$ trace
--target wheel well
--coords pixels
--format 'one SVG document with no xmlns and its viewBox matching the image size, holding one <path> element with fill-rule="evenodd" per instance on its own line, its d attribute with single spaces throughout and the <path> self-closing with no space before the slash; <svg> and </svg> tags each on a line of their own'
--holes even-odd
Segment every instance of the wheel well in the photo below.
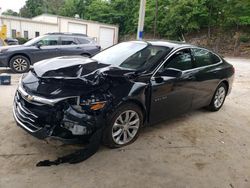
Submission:
<svg viewBox="0 0 250 188">
<path fill-rule="evenodd" d="M 11 56 L 10 57 L 8 61 L 8 66 L 10 66 L 10 61 L 13 57 L 18 56 L 23 56 L 27 58 L 29 61 L 31 65 L 31 61 L 29 56 L 25 54 L 21 53 L 17 53 L 19 54 L 15 54 Z"/>
<path fill-rule="evenodd" d="M 141 109 L 143 117 L 143 123 L 145 123 L 146 119 L 146 114 L 147 116 L 146 110 L 141 103 L 142 102 L 140 102 L 136 100 L 130 99 L 124 102 L 127 103 L 132 103 L 136 105 Z"/>
<path fill-rule="evenodd" d="M 228 93 L 229 85 L 228 81 L 225 80 L 220 83 L 224 83 L 226 86 L 227 91 Z"/>
</svg>

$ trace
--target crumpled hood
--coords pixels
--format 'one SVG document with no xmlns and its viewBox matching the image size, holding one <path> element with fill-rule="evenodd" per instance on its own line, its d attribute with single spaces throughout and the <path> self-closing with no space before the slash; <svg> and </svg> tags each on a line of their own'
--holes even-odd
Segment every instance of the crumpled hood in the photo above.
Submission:
<svg viewBox="0 0 250 188">
<path fill-rule="evenodd" d="M 71 57 L 61 57 L 45 60 L 35 64 L 34 66 L 34 70 L 30 72 L 23 77 L 22 82 L 24 88 L 28 93 L 37 95 L 49 98 L 68 97 L 69 96 L 84 95 L 98 89 L 102 88 L 106 88 L 110 86 L 111 82 L 127 82 L 127 73 L 134 72 L 131 70 L 125 69 L 118 67 L 113 67 L 107 64 L 103 64 L 89 58 L 79 56 Z"/>
<path fill-rule="evenodd" d="M 35 64 L 34 65 L 34 70 L 37 76 L 41 78 L 75 78 L 89 74 L 98 69 L 109 66 L 109 65 L 105 64 L 101 64 L 97 62 L 96 61 L 86 57 L 78 56 L 72 57 L 67 56 L 63 57 L 59 57 L 41 61 Z"/>
</svg>

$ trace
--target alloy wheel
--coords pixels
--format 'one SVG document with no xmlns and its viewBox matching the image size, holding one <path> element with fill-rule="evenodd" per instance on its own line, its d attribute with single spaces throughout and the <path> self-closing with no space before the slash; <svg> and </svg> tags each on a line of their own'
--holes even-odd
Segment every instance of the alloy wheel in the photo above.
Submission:
<svg viewBox="0 0 250 188">
<path fill-rule="evenodd" d="M 214 99 L 214 105 L 216 108 L 220 108 L 224 101 L 226 95 L 226 91 L 224 87 L 219 87 L 216 92 Z"/>
<path fill-rule="evenodd" d="M 14 60 L 13 64 L 13 68 L 18 72 L 22 72 L 26 70 L 28 66 L 28 62 L 24 59 L 20 58 L 18 58 Z"/>
<path fill-rule="evenodd" d="M 116 144 L 123 145 L 129 143 L 136 135 L 139 129 L 140 123 L 140 119 L 138 113 L 132 110 L 126 110 L 118 116 L 118 117 L 115 121 L 112 128 L 112 137 L 114 141 Z"/>
</svg>

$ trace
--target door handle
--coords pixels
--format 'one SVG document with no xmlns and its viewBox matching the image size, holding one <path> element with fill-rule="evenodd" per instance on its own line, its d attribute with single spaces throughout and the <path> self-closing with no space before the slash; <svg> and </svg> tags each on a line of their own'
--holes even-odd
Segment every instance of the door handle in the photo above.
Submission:
<svg viewBox="0 0 250 188">
<path fill-rule="evenodd" d="M 83 49 L 80 47 L 76 47 L 76 49 Z"/>
</svg>

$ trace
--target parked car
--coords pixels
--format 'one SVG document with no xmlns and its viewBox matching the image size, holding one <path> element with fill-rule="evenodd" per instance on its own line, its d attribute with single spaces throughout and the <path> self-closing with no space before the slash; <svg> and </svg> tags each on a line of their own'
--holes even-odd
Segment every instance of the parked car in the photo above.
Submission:
<svg viewBox="0 0 250 188">
<path fill-rule="evenodd" d="M 82 34 L 58 33 L 50 33 L 45 35 L 35 38 L 29 41 L 22 45 L 12 46 L 0 47 L 0 67 L 10 67 L 14 72 L 19 73 L 23 73 L 28 71 L 31 65 L 41 60 L 56 57 L 68 55 L 67 56 L 73 55 L 92 56 L 100 51 L 100 47 L 93 39 Z"/>
<path fill-rule="evenodd" d="M 205 107 L 211 111 L 218 111 L 222 106 L 226 97 L 231 91 L 234 74 L 234 68 L 220 56 L 206 49 L 182 43 L 155 41 L 142 42 L 133 41 L 120 43 L 97 54 L 91 58 L 81 57 L 60 57 L 42 61 L 34 65 L 34 69 L 24 75 L 17 90 L 14 101 L 13 112 L 17 124 L 29 133 L 38 138 L 56 137 L 65 140 L 77 139 L 82 140 L 89 139 L 98 129 L 103 129 L 103 142 L 110 147 L 121 147 L 131 143 L 137 138 L 142 126 L 153 124 L 189 111 Z"/>
<path fill-rule="evenodd" d="M 4 42 L 8 45 L 18 45 L 19 43 L 17 39 L 9 38 L 5 39 Z"/>
</svg>

